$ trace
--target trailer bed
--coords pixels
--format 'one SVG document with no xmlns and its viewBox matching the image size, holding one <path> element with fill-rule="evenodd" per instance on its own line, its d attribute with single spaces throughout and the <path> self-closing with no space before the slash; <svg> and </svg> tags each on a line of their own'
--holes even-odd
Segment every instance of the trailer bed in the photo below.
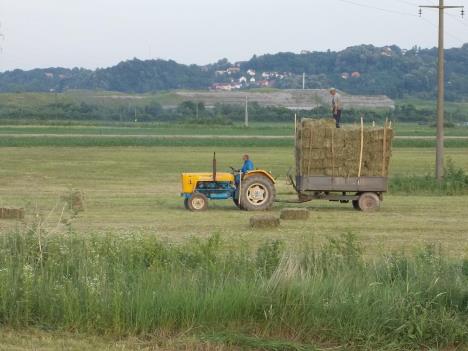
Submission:
<svg viewBox="0 0 468 351">
<path fill-rule="evenodd" d="M 330 192 L 375 192 L 380 193 L 387 192 L 388 188 L 388 177 L 341 177 L 319 176 L 296 176 L 296 188 L 298 192 L 315 192 L 319 191 Z"/>
</svg>

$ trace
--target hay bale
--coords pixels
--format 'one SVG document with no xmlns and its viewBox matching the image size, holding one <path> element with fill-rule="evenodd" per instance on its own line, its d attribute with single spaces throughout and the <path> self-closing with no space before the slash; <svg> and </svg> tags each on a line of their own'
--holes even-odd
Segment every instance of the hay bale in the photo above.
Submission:
<svg viewBox="0 0 468 351">
<path fill-rule="evenodd" d="M 355 177 L 359 175 L 359 170 L 361 142 L 361 127 L 349 127 L 336 129 L 334 122 L 330 119 L 315 120 L 311 119 L 303 119 L 298 126 L 296 138 L 296 174 L 302 176 L 318 176 Z M 387 176 L 391 155 L 393 132 L 392 128 L 365 127 L 363 131 L 363 151 L 361 169 L 361 176 Z"/>
<path fill-rule="evenodd" d="M 257 229 L 274 228 L 278 227 L 280 224 L 280 219 L 275 216 L 271 215 L 258 215 L 250 218 L 250 227 Z"/>
<path fill-rule="evenodd" d="M 0 208 L 0 219 L 24 219 L 25 213 L 24 209 L 22 208 Z"/>
<path fill-rule="evenodd" d="M 281 209 L 280 219 L 283 220 L 307 220 L 309 217 L 310 213 L 307 209 L 303 208 L 286 208 L 282 210 Z"/>
<path fill-rule="evenodd" d="M 62 200 L 66 202 L 68 205 L 69 209 L 75 213 L 81 212 L 85 210 L 84 201 L 84 195 L 82 191 L 78 189 L 72 189 L 72 190 L 62 196 Z"/>
</svg>

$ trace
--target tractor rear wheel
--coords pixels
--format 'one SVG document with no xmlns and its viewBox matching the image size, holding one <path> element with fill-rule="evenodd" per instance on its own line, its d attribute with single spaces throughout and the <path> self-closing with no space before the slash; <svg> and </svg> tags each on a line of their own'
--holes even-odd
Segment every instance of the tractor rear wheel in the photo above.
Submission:
<svg viewBox="0 0 468 351">
<path fill-rule="evenodd" d="M 198 193 L 193 193 L 190 198 L 187 199 L 187 206 L 190 211 L 195 212 L 203 211 L 207 209 L 208 205 L 208 199 L 204 194 Z"/>
<path fill-rule="evenodd" d="M 264 176 L 258 175 L 254 175 L 249 177 L 248 177 L 241 183 L 240 204 L 241 208 L 248 211 L 260 211 L 267 210 L 271 208 L 275 199 L 276 193 L 275 187 L 271 180 Z"/>
<path fill-rule="evenodd" d="M 379 197 L 376 193 L 370 192 L 365 192 L 360 195 L 358 201 L 358 205 L 360 210 L 364 212 L 370 212 L 378 210 L 380 207 L 380 201 Z"/>
</svg>

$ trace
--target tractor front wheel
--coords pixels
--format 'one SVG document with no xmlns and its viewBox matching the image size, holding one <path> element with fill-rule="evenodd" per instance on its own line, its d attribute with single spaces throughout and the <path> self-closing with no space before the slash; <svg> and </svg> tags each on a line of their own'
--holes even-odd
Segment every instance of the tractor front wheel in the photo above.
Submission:
<svg viewBox="0 0 468 351">
<path fill-rule="evenodd" d="M 191 197 L 187 199 L 187 206 L 190 211 L 195 212 L 203 211 L 207 209 L 208 205 L 208 199 L 204 194 L 198 193 L 194 193 Z"/>
<path fill-rule="evenodd" d="M 245 210 L 250 211 L 260 211 L 267 210 L 271 208 L 275 199 L 276 191 L 273 183 L 267 177 L 259 175 L 255 175 L 246 178 L 241 184 L 240 195 L 240 207 Z"/>
</svg>

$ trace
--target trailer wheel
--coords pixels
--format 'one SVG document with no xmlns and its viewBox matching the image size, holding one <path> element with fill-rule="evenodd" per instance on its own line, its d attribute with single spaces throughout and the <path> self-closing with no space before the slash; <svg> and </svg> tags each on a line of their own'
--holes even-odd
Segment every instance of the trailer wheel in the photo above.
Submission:
<svg viewBox="0 0 468 351">
<path fill-rule="evenodd" d="M 268 210 L 273 204 L 276 195 L 276 191 L 273 183 L 267 177 L 258 175 L 254 175 L 246 178 L 241 185 L 240 204 L 241 208 L 250 211 L 259 211 Z"/>
<path fill-rule="evenodd" d="M 370 212 L 378 210 L 380 207 L 380 200 L 378 195 L 374 193 L 370 192 L 366 192 L 361 194 L 358 200 L 358 206 L 361 211 L 366 212 Z"/>
<path fill-rule="evenodd" d="M 195 193 L 188 199 L 187 203 L 188 209 L 193 212 L 198 212 L 206 210 L 208 206 L 208 198 L 203 194 L 199 193 Z"/>
</svg>

